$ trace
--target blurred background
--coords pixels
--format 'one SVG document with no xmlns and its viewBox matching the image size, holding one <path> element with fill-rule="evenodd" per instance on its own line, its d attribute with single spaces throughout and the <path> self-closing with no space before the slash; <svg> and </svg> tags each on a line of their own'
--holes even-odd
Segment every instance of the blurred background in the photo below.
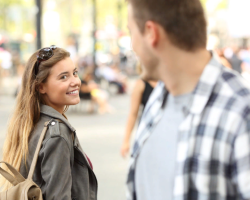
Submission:
<svg viewBox="0 0 250 200">
<path fill-rule="evenodd" d="M 130 37 L 127 28 L 127 20 L 126 1 L 121 0 L 0 0 L 0 154 L 5 136 L 8 120 L 15 104 L 15 98 L 18 93 L 22 75 L 27 59 L 38 49 L 49 46 L 54 44 L 68 50 L 79 71 L 79 77 L 83 80 L 80 94 L 81 100 L 80 105 L 72 106 L 67 113 L 69 120 L 76 129 L 83 148 L 88 154 L 94 165 L 94 169 L 99 181 L 99 200 L 125 200 L 125 184 L 128 159 L 123 159 L 120 154 L 121 147 L 130 105 L 130 95 L 138 76 L 137 69 L 139 64 L 131 48 Z M 250 83 L 250 28 L 249 24 L 250 14 L 249 10 L 250 6 L 250 0 L 201 0 L 206 12 L 208 26 L 207 30 L 208 38 L 207 48 L 215 50 L 224 66 L 238 71 Z M 91 100 L 91 95 L 95 97 L 96 101 Z"/>
</svg>

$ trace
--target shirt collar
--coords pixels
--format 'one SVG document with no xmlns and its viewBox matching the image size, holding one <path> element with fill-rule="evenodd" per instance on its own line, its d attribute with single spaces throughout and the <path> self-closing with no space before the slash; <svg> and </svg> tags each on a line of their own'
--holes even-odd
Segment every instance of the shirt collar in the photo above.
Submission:
<svg viewBox="0 0 250 200">
<path fill-rule="evenodd" d="M 195 114 L 200 114 L 203 110 L 209 99 L 211 95 L 219 76 L 221 75 L 223 66 L 220 63 L 218 59 L 215 54 L 211 51 L 212 57 L 210 61 L 206 66 L 203 71 L 201 76 L 196 87 L 193 92 L 193 100 L 192 105 L 189 111 L 190 113 Z"/>
</svg>

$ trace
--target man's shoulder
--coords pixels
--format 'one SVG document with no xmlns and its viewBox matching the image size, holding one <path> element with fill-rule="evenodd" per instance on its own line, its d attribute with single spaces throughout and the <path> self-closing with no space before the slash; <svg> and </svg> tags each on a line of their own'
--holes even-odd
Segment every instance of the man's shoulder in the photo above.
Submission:
<svg viewBox="0 0 250 200">
<path fill-rule="evenodd" d="M 222 89 L 226 90 L 223 92 L 222 90 L 222 94 L 226 95 L 228 93 L 228 95 L 232 95 L 233 94 L 240 100 L 246 99 L 250 98 L 250 84 L 237 72 L 233 70 L 228 69 L 224 68 L 226 69 L 223 69 L 220 77 L 219 84 L 221 84 L 222 88 L 220 89 L 224 90 Z M 227 93 L 225 93 L 226 91 Z"/>
<path fill-rule="evenodd" d="M 222 72 L 214 88 L 213 93 L 212 95 L 216 96 L 221 100 L 217 102 L 225 104 L 225 109 L 230 110 L 238 111 L 242 112 L 242 110 L 248 110 L 248 108 L 250 112 L 250 86 L 244 78 L 237 72 L 236 71 L 225 68 L 226 69 L 222 69 Z"/>
</svg>

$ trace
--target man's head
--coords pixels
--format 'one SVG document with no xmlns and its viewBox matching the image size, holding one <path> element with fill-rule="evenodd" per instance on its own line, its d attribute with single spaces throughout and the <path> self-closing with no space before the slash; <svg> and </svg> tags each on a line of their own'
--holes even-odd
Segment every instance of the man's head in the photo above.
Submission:
<svg viewBox="0 0 250 200">
<path fill-rule="evenodd" d="M 149 79 L 157 79 L 155 72 L 160 62 L 158 52 L 167 45 L 170 44 L 177 48 L 185 51 L 194 52 L 199 49 L 206 48 L 206 42 L 207 38 L 206 33 L 206 22 L 203 9 L 200 0 L 127 0 L 129 4 L 128 9 L 128 26 L 131 33 L 133 49 L 140 58 L 145 68 L 144 78 Z"/>
</svg>

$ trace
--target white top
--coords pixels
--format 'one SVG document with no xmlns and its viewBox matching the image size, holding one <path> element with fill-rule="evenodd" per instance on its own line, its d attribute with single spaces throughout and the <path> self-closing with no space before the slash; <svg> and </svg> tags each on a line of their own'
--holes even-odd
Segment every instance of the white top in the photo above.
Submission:
<svg viewBox="0 0 250 200">
<path fill-rule="evenodd" d="M 169 93 L 165 107 L 163 111 L 163 115 L 161 119 L 144 145 L 140 153 L 136 164 L 135 175 L 135 183 L 137 200 L 172 200 L 173 185 L 174 181 L 175 171 L 175 165 L 177 144 L 178 136 L 178 128 L 180 124 L 184 119 L 184 110 L 186 106 L 187 106 L 191 99 L 191 94 L 187 94 L 179 96 L 174 97 Z"/>
</svg>

